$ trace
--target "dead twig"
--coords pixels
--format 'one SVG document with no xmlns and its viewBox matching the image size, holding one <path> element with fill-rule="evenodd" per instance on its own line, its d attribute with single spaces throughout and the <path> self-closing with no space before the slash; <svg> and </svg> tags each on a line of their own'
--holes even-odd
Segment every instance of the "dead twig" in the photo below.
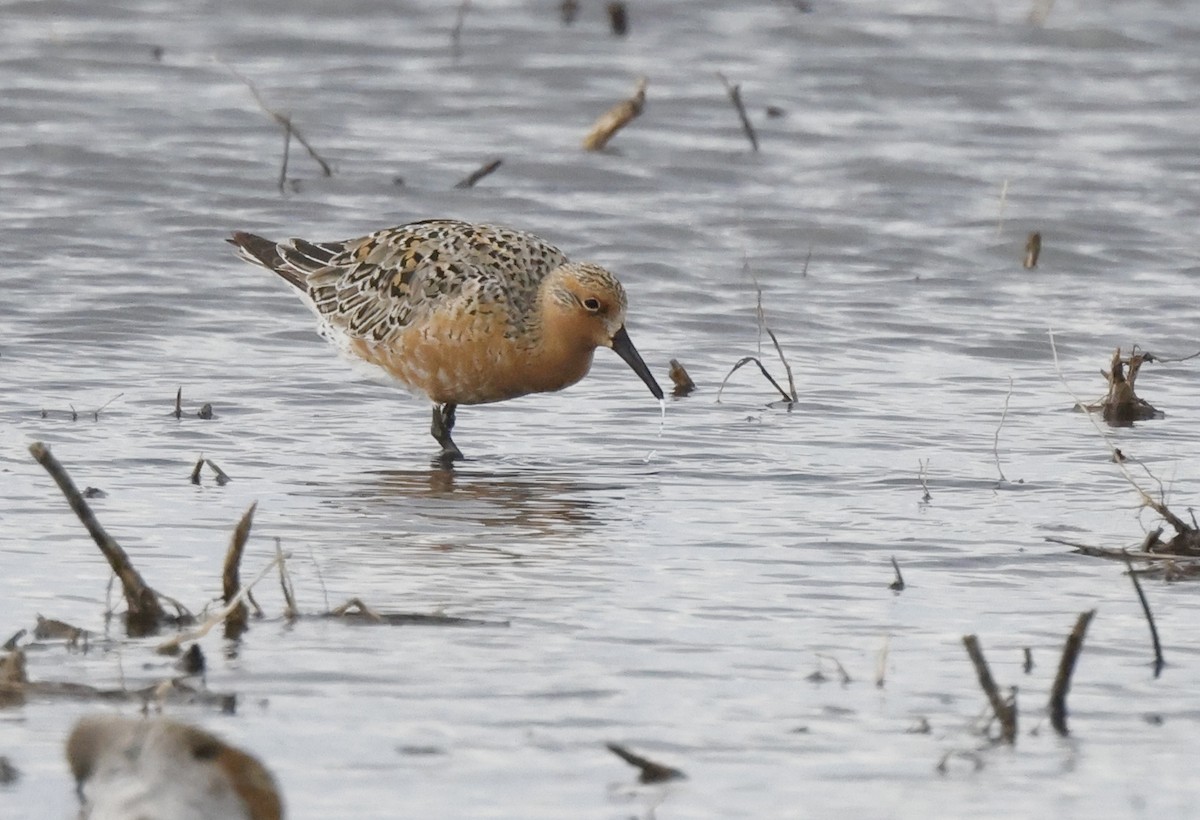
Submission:
<svg viewBox="0 0 1200 820">
<path fill-rule="evenodd" d="M 644 107 L 648 80 L 644 76 L 638 78 L 633 96 L 617 104 L 604 113 L 595 123 L 583 142 L 584 150 L 595 151 L 602 150 L 613 136 L 641 113 Z"/>
<path fill-rule="evenodd" d="M 931 494 L 928 485 L 928 475 L 929 459 L 919 459 L 919 467 L 918 478 L 923 491 L 922 502 L 927 503 L 931 501 Z"/>
<path fill-rule="evenodd" d="M 1051 723 L 1060 736 L 1068 736 L 1066 701 L 1073 672 L 1078 656 L 1081 651 L 1088 626 L 1095 614 L 1095 609 L 1081 613 L 1078 617 L 1075 626 L 1066 641 L 1050 696 L 1049 707 Z"/>
<path fill-rule="evenodd" d="M 762 362 L 756 357 L 748 356 L 742 358 L 732 367 L 730 371 L 723 380 L 717 394 L 717 402 L 719 403 L 724 388 L 730 377 L 739 369 L 743 366 L 752 362 L 757 365 L 764 376 L 779 392 L 785 402 L 792 402 L 792 398 L 789 393 L 782 388 L 766 369 Z"/>
<path fill-rule="evenodd" d="M 473 187 L 477 182 L 496 171 L 502 164 L 502 159 L 498 158 L 485 164 L 454 185 L 454 189 L 465 189 Z"/>
<path fill-rule="evenodd" d="M 178 421 L 182 416 L 181 397 L 182 399 L 182 387 L 180 386 L 177 391 L 173 415 Z"/>
<path fill-rule="evenodd" d="M 1165 664 L 1161 646 L 1155 622 L 1148 602 L 1128 555 L 1126 555 L 1125 562 L 1128 572 L 1141 605 L 1149 627 L 1155 656 L 1154 671 L 1154 677 L 1158 679 Z"/>
<path fill-rule="evenodd" d="M 730 99 L 735 108 L 741 122 L 743 130 L 751 145 L 754 152 L 759 152 L 759 143 L 754 129 L 751 123 L 741 98 L 740 85 L 730 83 L 723 73 L 717 71 L 717 76 L 723 84 Z"/>
<path fill-rule="evenodd" d="M 976 635 L 966 635 L 962 639 L 967 652 L 974 666 L 980 686 L 985 692 L 1001 730 L 1000 741 L 1011 744 L 1015 743 L 1017 728 L 1017 710 L 1015 698 L 1015 689 L 1012 697 L 1008 700 L 1002 696 L 991 674 Z"/>
<path fill-rule="evenodd" d="M 292 136 L 301 144 L 320 167 L 324 176 L 332 176 L 332 168 L 303 136 L 293 124 L 290 117 L 281 113 L 267 105 L 265 100 L 256 85 L 244 75 L 231 65 L 223 61 L 218 60 L 231 74 L 248 88 L 261 109 L 277 123 L 285 129 L 285 148 L 280 186 L 282 191 L 282 183 L 286 173 L 288 142 Z"/>
<path fill-rule="evenodd" d="M 29 450 L 35 460 L 44 467 L 59 487 L 74 512 L 92 537 L 121 583 L 127 606 L 127 626 L 132 633 L 144 634 L 153 631 L 167 616 L 161 604 L 159 594 L 146 583 L 134 567 L 120 544 L 103 528 L 65 469 L 42 442 L 36 442 L 30 445 Z"/>
</svg>

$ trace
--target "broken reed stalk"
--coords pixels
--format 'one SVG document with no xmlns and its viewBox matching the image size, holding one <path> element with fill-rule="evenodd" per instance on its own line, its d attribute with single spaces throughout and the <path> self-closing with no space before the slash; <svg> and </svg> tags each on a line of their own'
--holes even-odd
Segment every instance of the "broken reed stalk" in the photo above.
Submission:
<svg viewBox="0 0 1200 820">
<path fill-rule="evenodd" d="M 1049 702 L 1050 719 L 1053 727 L 1060 736 L 1068 736 L 1066 700 L 1075 664 L 1081 651 L 1088 626 L 1097 611 L 1093 609 L 1080 614 L 1072 631 L 1067 638 L 1053 685 Z"/>
<path fill-rule="evenodd" d="M 962 640 L 968 654 L 974 666 L 980 686 L 984 691 L 1001 728 L 1001 740 L 1006 743 L 1015 743 L 1017 728 L 1017 710 L 1015 697 L 1010 701 L 1005 699 L 1001 694 L 991 674 L 976 635 L 965 635 Z"/>
<path fill-rule="evenodd" d="M 596 151 L 603 149 L 613 136 L 641 113 L 644 107 L 648 80 L 643 76 L 638 78 L 633 96 L 617 104 L 604 113 L 594 124 L 591 130 L 584 139 L 582 145 L 585 150 Z"/>
<path fill-rule="evenodd" d="M 253 502 L 246 511 L 235 528 L 226 554 L 222 576 L 223 600 L 228 606 L 237 596 L 240 586 L 240 565 L 251 528 L 257 502 Z M 248 609 L 244 601 L 231 610 L 225 622 L 225 635 L 227 639 L 235 640 L 247 630 Z"/>
<path fill-rule="evenodd" d="M 1154 671 L 1154 677 L 1158 679 L 1165 664 L 1160 641 L 1155 622 L 1147 599 L 1129 557 L 1126 552 L 1124 559 L 1125 564 L 1149 626 L 1155 658 Z"/>
<path fill-rule="evenodd" d="M 1026 269 L 1031 269 L 1036 268 L 1041 249 L 1042 239 L 1040 232 L 1033 232 L 1029 234 L 1025 247 L 1025 253 L 1022 266 Z"/>
<path fill-rule="evenodd" d="M 182 387 L 180 386 L 177 391 L 173 415 L 177 420 L 181 419 L 182 415 L 181 398 L 182 400 Z"/>
<path fill-rule="evenodd" d="M 35 442 L 28 448 L 35 460 L 44 467 L 59 487 L 74 512 L 92 537 L 121 583 L 127 606 L 127 623 L 131 632 L 149 632 L 156 628 L 167 616 L 163 609 L 157 592 L 148 586 L 134 567 L 120 544 L 106 532 L 64 468 L 42 442 Z"/>
<path fill-rule="evenodd" d="M 498 158 L 485 164 L 454 185 L 454 189 L 465 189 L 473 187 L 477 182 L 495 172 L 502 164 L 503 160 Z"/>
<path fill-rule="evenodd" d="M 279 112 L 267 105 L 265 100 L 255 84 L 231 65 L 223 61 L 218 60 L 234 77 L 246 85 L 262 110 L 278 124 L 284 128 L 289 138 L 294 137 L 306 150 L 321 168 L 324 176 L 332 176 L 332 167 L 318 153 L 296 128 L 289 117 Z M 286 165 L 287 155 L 285 146 L 284 164 L 286 173 Z"/>
<path fill-rule="evenodd" d="M 794 404 L 798 402 L 798 396 L 792 370 L 773 331 L 764 324 L 764 328 L 769 336 L 784 367 L 788 377 L 790 397 L 790 402 Z"/>
<path fill-rule="evenodd" d="M 897 592 L 903 591 L 906 587 L 906 585 L 903 578 L 898 564 L 894 556 L 891 556 L 891 562 L 895 575 L 895 579 L 889 586 L 890 589 Z"/>
<path fill-rule="evenodd" d="M 1001 419 L 994 434 L 994 438 L 993 451 L 1000 482 L 1008 482 L 1002 470 L 998 447 L 999 438 L 1006 419 L 1013 388 L 1013 380 L 1011 376 L 1009 378 L 1009 388 L 1005 398 Z"/>
<path fill-rule="evenodd" d="M 722 83 L 740 119 L 743 130 L 751 145 L 754 152 L 759 152 L 759 143 L 754 129 L 750 121 L 740 94 L 740 85 L 730 83 L 723 73 L 717 71 L 717 76 Z"/>
</svg>

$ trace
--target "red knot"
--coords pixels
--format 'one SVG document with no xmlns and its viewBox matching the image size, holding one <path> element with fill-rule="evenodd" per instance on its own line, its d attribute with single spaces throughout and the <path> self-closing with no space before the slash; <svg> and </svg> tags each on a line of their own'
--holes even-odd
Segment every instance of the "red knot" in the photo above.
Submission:
<svg viewBox="0 0 1200 820">
<path fill-rule="evenodd" d="M 414 392 L 425 394 L 434 404 L 431 433 L 441 446 L 440 461 L 449 462 L 463 457 L 451 437 L 457 406 L 497 402 L 527 394 L 556 391 L 578 382 L 589 370 L 596 347 L 613 348 L 661 401 L 664 394 L 624 329 L 627 301 L 624 289 L 614 274 L 594 264 L 569 261 L 563 252 L 534 235 L 501 227 L 438 218 L 385 229 L 358 238 L 332 242 L 312 242 L 296 238 L 277 243 L 246 232 L 235 232 L 230 239 L 245 260 L 274 271 L 295 288 L 318 317 L 320 332 L 345 354 L 377 366 Z"/>
</svg>

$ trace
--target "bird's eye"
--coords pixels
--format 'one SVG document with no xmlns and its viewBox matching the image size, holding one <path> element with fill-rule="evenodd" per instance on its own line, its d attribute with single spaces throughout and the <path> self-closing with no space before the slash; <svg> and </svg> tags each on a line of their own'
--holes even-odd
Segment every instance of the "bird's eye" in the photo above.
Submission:
<svg viewBox="0 0 1200 820">
<path fill-rule="evenodd" d="M 601 307 L 601 304 L 599 300 L 593 297 L 588 298 L 583 300 L 582 304 L 588 311 L 594 313 L 599 311 Z"/>
</svg>

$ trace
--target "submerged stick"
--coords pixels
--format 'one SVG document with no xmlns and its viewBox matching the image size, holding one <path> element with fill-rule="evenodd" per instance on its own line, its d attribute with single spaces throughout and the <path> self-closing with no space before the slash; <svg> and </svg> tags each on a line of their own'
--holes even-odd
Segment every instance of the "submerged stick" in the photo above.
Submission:
<svg viewBox="0 0 1200 820">
<path fill-rule="evenodd" d="M 121 583 L 128 610 L 127 618 L 131 627 L 137 630 L 153 630 L 166 616 L 157 593 L 148 586 L 133 566 L 121 545 L 106 532 L 64 468 L 42 442 L 35 442 L 29 446 L 30 453 L 47 471 L 59 487 L 74 512 L 92 537 Z"/>
<path fill-rule="evenodd" d="M 454 189 L 464 189 L 473 187 L 477 182 L 495 172 L 502 165 L 503 159 L 497 158 L 485 164 L 454 185 Z"/>
<path fill-rule="evenodd" d="M 1001 728 L 1001 741 L 1011 744 L 1015 742 L 1017 730 L 1017 711 L 1015 700 L 1009 701 L 1002 696 L 991 674 L 976 635 L 967 635 L 962 639 L 967 652 L 974 666 L 980 686 L 984 691 Z"/>
<path fill-rule="evenodd" d="M 1155 622 L 1147 599 L 1127 553 L 1124 558 L 1130 577 L 1146 618 L 1150 631 L 1155 658 L 1154 673 L 1155 678 L 1159 677 L 1165 664 L 1161 646 Z"/>
<path fill-rule="evenodd" d="M 617 104 L 604 113 L 594 124 L 591 130 L 583 141 L 584 150 L 595 151 L 602 150 L 613 136 L 641 113 L 644 107 L 648 80 L 644 76 L 638 78 L 633 96 Z"/>
<path fill-rule="evenodd" d="M 754 152 L 758 152 L 759 148 L 758 140 L 753 126 L 750 121 L 740 94 L 740 85 L 731 83 L 721 72 L 717 72 L 717 76 L 722 83 L 740 119 L 743 130 L 747 137 Z"/>
<path fill-rule="evenodd" d="M 1065 644 L 1051 693 L 1049 708 L 1052 726 L 1060 736 L 1068 736 L 1066 699 L 1077 658 L 1081 651 L 1088 626 L 1097 611 L 1093 609 L 1080 614 L 1072 631 L 1069 635 Z"/>
<path fill-rule="evenodd" d="M 180 386 L 177 391 L 175 399 L 175 405 L 173 415 L 178 421 L 182 416 L 181 397 L 182 399 L 182 387 Z"/>
<path fill-rule="evenodd" d="M 249 536 L 257 503 L 255 501 L 246 511 L 235 528 L 225 559 L 222 577 L 223 601 L 228 605 L 236 598 L 240 588 L 240 565 L 244 552 L 244 548 Z M 245 603 L 241 602 L 231 609 L 225 621 L 225 635 L 227 639 L 236 639 L 247 630 L 248 609 Z"/>
</svg>

